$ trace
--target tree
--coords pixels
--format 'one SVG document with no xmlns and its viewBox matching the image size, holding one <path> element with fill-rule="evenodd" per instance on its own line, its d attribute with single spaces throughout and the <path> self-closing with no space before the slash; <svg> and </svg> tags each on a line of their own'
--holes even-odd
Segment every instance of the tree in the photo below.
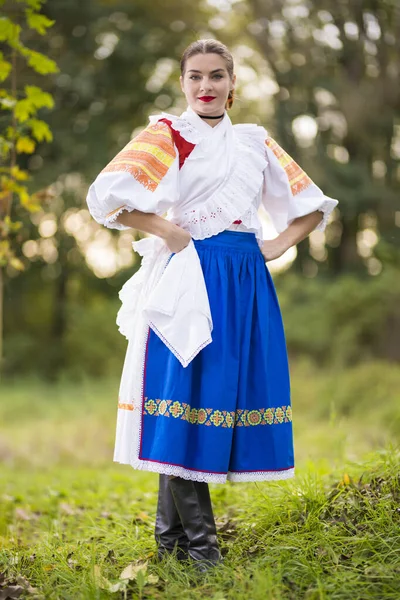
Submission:
<svg viewBox="0 0 400 600">
<path fill-rule="evenodd" d="M 37 74 L 44 75 L 58 71 L 56 63 L 42 53 L 28 47 L 25 40 L 34 32 L 43 36 L 54 23 L 40 12 L 44 0 L 21 0 L 9 3 L 2 0 L 3 15 L 0 19 L 0 40 L 3 49 L 0 53 L 0 81 L 5 86 L 0 89 L 0 106 L 4 112 L 1 119 L 0 140 L 0 307 L 0 369 L 3 357 L 3 311 L 4 279 L 9 273 L 23 271 L 24 264 L 17 254 L 16 245 L 20 245 L 22 238 L 22 222 L 17 215 L 24 211 L 31 213 L 39 210 L 43 194 L 28 193 L 27 182 L 30 174 L 18 164 L 20 155 L 32 154 L 38 142 L 51 141 L 52 135 L 47 123 L 38 117 L 39 111 L 44 108 L 52 109 L 54 103 L 52 96 L 36 85 L 22 84 L 28 80 L 26 70 L 30 68 Z"/>
<path fill-rule="evenodd" d="M 274 96 L 275 112 L 275 133 L 286 149 L 305 164 L 310 163 L 310 173 L 328 194 L 341 200 L 334 220 L 326 235 L 329 268 L 331 275 L 349 271 L 364 272 L 366 266 L 370 274 L 376 274 L 385 262 L 399 262 L 400 230 L 398 223 L 398 197 L 400 189 L 399 165 L 400 155 L 400 132 L 398 124 L 400 112 L 400 88 L 398 84 L 398 67 L 400 55 L 400 9 L 394 0 L 379 1 L 375 0 L 359 1 L 316 0 L 310 3 L 281 0 L 248 0 L 244 5 L 248 31 L 264 56 L 279 87 L 279 92 Z M 310 148 L 302 150 L 294 133 L 296 120 L 305 116 L 311 117 L 316 125 L 316 135 Z M 307 260 L 306 241 L 299 245 L 300 261 Z M 374 249 L 362 240 L 367 230 L 371 242 L 378 241 Z"/>
<path fill-rule="evenodd" d="M 100 303 L 117 298 L 117 291 L 129 275 L 127 271 L 99 279 L 88 265 L 88 246 L 97 239 L 102 239 L 102 248 L 91 249 L 90 253 L 117 253 L 118 269 L 126 268 L 127 262 L 121 262 L 122 255 L 130 257 L 129 269 L 132 274 L 134 254 L 128 239 L 129 232 L 116 234 L 98 225 L 88 214 L 85 199 L 88 185 L 113 156 L 126 144 L 135 129 L 145 126 L 150 112 L 168 110 L 182 94 L 179 85 L 179 57 L 184 48 L 199 35 L 210 14 L 202 6 L 185 4 L 180 0 L 172 0 L 166 4 L 161 0 L 128 2 L 109 0 L 83 3 L 79 0 L 49 2 L 44 8 L 47 18 L 56 22 L 47 35 L 52 57 L 59 66 L 61 72 L 45 79 L 43 88 L 54 97 L 57 109 L 51 112 L 46 119 L 55 138 L 52 143 L 38 145 L 26 162 L 33 172 L 35 188 L 52 188 L 55 194 L 40 211 L 23 220 L 30 239 L 23 245 L 22 260 L 27 264 L 24 277 L 10 280 L 5 301 L 9 312 L 5 335 L 8 351 L 7 372 L 25 369 L 28 363 L 32 369 L 52 378 L 73 361 L 68 340 L 75 325 L 74 318 L 78 311 L 95 314 Z M 42 234 L 42 226 L 51 222 L 52 234 Z M 81 230 L 69 226 L 75 218 L 82 223 Z M 109 320 L 114 318 L 118 301 L 109 310 Z M 22 299 L 28 297 L 31 303 L 29 307 Z M 88 230 L 87 239 L 81 239 Z"/>
</svg>

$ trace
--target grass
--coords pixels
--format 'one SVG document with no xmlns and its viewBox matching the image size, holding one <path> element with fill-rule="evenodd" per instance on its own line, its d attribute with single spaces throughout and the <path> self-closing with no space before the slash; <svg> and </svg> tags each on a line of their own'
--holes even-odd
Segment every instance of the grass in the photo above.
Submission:
<svg viewBox="0 0 400 600">
<path fill-rule="evenodd" d="M 161 563 L 155 561 L 153 536 L 158 476 L 111 463 L 117 381 L 62 382 L 50 387 L 39 381 L 3 384 L 1 392 L 0 483 L 0 590 L 0 596 L 59 599 L 94 599 L 113 598 L 247 600 L 396 599 L 400 598 L 400 452 L 396 445 L 397 396 L 389 397 L 381 411 L 366 399 L 365 373 L 343 373 L 341 388 L 332 389 L 334 374 L 311 372 L 308 366 L 295 367 L 293 375 L 296 478 L 283 482 L 210 485 L 225 564 L 200 580 L 190 566 L 179 564 L 172 556 Z M 349 407 L 344 399 L 361 388 L 365 390 L 360 408 Z M 374 375 L 387 381 L 389 373 L 376 367 Z M 396 375 L 395 366 L 391 372 L 392 384 Z"/>
</svg>

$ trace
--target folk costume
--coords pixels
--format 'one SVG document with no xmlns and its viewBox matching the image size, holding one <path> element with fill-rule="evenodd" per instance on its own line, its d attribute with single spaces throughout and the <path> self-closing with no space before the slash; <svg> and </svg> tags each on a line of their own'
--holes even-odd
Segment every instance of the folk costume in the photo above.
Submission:
<svg viewBox="0 0 400 600">
<path fill-rule="evenodd" d="M 263 128 L 254 124 L 233 125 L 227 113 L 214 128 L 209 125 L 190 107 L 179 117 L 165 113 L 150 117 L 150 123 L 103 169 L 89 189 L 87 201 L 90 212 L 96 221 L 110 228 L 125 229 L 116 219 L 121 212 L 137 210 L 162 215 L 189 232 L 193 240 L 180 253 L 172 254 L 161 239 L 151 236 L 134 243 L 133 247 L 142 257 L 141 269 L 124 285 L 120 293 L 122 305 L 117 318 L 119 329 L 129 340 L 120 386 L 114 461 L 160 473 L 160 491 L 167 475 L 197 483 L 197 497 L 207 503 L 207 492 L 198 490 L 207 482 L 246 481 L 285 479 L 294 476 L 294 461 L 289 372 L 283 324 L 273 283 L 261 251 L 263 241 L 258 209 L 266 209 L 277 231 L 281 232 L 296 218 L 318 210 L 324 215 L 317 227 L 322 232 L 337 201 L 326 196 Z M 181 519 L 183 509 L 176 501 L 176 508 Z M 167 492 L 175 496 L 172 483 Z"/>
</svg>

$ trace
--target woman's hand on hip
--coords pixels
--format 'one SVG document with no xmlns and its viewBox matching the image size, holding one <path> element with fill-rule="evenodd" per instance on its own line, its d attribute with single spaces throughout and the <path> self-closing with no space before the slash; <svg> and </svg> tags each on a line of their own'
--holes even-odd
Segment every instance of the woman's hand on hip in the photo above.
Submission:
<svg viewBox="0 0 400 600">
<path fill-rule="evenodd" d="M 262 246 L 261 251 L 266 262 L 278 258 L 284 254 L 288 248 L 284 242 L 278 238 L 268 240 L 264 240 Z"/>
<path fill-rule="evenodd" d="M 189 232 L 176 225 L 169 223 L 169 226 L 166 231 L 164 235 L 162 236 L 166 244 L 170 251 L 174 253 L 178 253 L 182 250 L 187 247 L 190 242 L 192 238 Z"/>
</svg>

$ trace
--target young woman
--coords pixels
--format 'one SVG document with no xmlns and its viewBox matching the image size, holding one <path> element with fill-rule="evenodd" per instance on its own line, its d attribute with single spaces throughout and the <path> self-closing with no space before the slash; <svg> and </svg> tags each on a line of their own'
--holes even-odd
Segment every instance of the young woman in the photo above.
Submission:
<svg viewBox="0 0 400 600">
<path fill-rule="evenodd" d="M 187 47 L 181 61 L 181 86 L 189 107 L 180 117 L 165 113 L 150 117 L 150 124 L 103 169 L 89 189 L 87 200 L 91 215 L 101 224 L 119 229 L 133 228 L 153 235 L 132 245 L 143 256 L 141 269 L 125 284 L 120 293 L 122 304 L 116 323 L 129 341 L 120 387 L 114 460 L 141 469 L 158 472 L 160 481 L 155 533 L 159 556 L 175 551 L 179 559 L 191 558 L 202 571 L 221 561 L 207 482 L 275 480 L 294 476 L 294 461 L 289 373 L 284 333 L 276 292 L 265 262 L 277 258 L 315 229 L 323 230 L 337 201 L 327 197 L 262 127 L 252 124 L 232 124 L 227 111 L 232 105 L 236 80 L 232 56 L 224 44 L 214 40 L 200 40 Z M 265 208 L 279 234 L 275 239 L 263 240 L 258 208 Z"/>
</svg>

